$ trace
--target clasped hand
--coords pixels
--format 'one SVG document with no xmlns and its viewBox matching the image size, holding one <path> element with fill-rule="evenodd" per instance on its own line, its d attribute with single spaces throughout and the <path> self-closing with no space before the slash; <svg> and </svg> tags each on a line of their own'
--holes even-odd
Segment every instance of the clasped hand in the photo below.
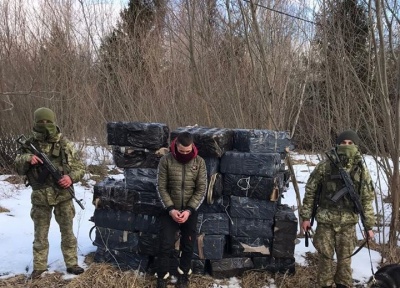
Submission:
<svg viewBox="0 0 400 288">
<path fill-rule="evenodd" d="M 175 209 L 171 211 L 170 214 L 173 220 L 178 223 L 181 224 L 186 222 L 190 215 L 190 212 L 186 210 L 184 211 L 179 211 Z"/>
</svg>

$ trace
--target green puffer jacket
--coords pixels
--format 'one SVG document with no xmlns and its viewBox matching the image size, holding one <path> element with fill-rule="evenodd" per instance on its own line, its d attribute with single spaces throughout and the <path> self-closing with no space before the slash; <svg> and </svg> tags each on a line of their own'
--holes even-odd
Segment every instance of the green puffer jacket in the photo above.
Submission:
<svg viewBox="0 0 400 288">
<path fill-rule="evenodd" d="M 311 218 L 314 201 L 318 189 L 321 189 L 320 200 L 316 215 L 316 221 L 319 223 L 345 225 L 350 225 L 358 223 L 359 219 L 359 215 L 354 212 L 354 207 L 347 194 L 341 200 L 336 203 L 329 199 L 344 186 L 342 181 L 330 160 L 326 159 L 317 165 L 310 175 L 305 187 L 305 194 L 302 207 L 299 215 L 305 220 L 309 220 Z M 358 153 L 344 168 L 350 174 L 357 193 L 359 194 L 361 203 L 366 218 L 365 223 L 369 231 L 375 224 L 374 210 L 372 205 L 374 198 L 374 190 L 368 169 L 362 163 L 362 155 Z"/>
<path fill-rule="evenodd" d="M 50 174 L 40 184 L 38 180 L 41 173 L 42 165 L 30 165 L 30 162 L 33 155 L 31 151 L 25 147 L 20 147 L 14 163 L 17 174 L 26 176 L 29 184 L 32 188 L 31 202 L 35 205 L 56 205 L 64 201 L 72 199 L 72 197 L 67 189 L 62 189 L 53 178 Z M 78 157 L 77 153 L 71 142 L 62 137 L 61 133 L 58 133 L 51 142 L 42 140 L 41 134 L 37 133 L 33 133 L 35 134 L 26 141 L 31 143 L 42 152 L 45 153 L 58 170 L 65 174 L 69 175 L 73 183 L 75 183 L 81 180 L 85 172 L 85 168 L 83 163 Z M 65 155 L 65 160 L 63 164 L 63 155 Z"/>
<path fill-rule="evenodd" d="M 207 181 L 207 173 L 204 159 L 199 156 L 196 157 L 185 164 L 178 162 L 170 152 L 161 158 L 158 168 L 157 188 L 159 197 L 164 207 L 168 211 L 173 209 L 184 210 L 188 209 L 192 212 L 197 210 L 203 201 L 206 193 Z"/>
</svg>

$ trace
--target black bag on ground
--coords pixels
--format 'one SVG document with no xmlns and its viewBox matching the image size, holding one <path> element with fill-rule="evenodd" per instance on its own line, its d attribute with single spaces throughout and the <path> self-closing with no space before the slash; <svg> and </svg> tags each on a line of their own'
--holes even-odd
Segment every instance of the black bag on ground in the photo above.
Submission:
<svg viewBox="0 0 400 288">
<path fill-rule="evenodd" d="M 94 262 L 99 263 L 109 263 L 115 266 L 124 271 L 129 270 L 138 270 L 141 272 L 145 272 L 147 269 L 149 260 L 149 256 L 140 254 L 133 252 L 128 252 L 116 250 L 110 250 L 103 247 L 97 247 L 94 258 Z"/>
<path fill-rule="evenodd" d="M 254 266 L 251 258 L 224 258 L 220 260 L 210 260 L 211 266 L 211 275 L 215 278 L 219 279 L 240 276 L 247 270 L 252 269 Z"/>
<path fill-rule="evenodd" d="M 138 252 L 139 234 L 134 232 L 111 229 L 110 228 L 96 227 L 96 236 L 93 245 L 100 247 L 103 247 L 109 249 L 117 250 L 129 252 Z"/>
<path fill-rule="evenodd" d="M 226 237 L 225 235 L 209 235 L 201 234 L 197 236 L 196 241 L 194 246 L 194 250 L 193 259 L 204 259 L 215 260 L 222 259 L 225 251 Z"/>
<path fill-rule="evenodd" d="M 298 221 L 293 210 L 286 205 L 280 205 L 275 215 L 274 236 L 272 255 L 275 257 L 285 258 L 289 258 L 293 257 L 295 248 L 295 243 L 297 232 Z"/>
</svg>

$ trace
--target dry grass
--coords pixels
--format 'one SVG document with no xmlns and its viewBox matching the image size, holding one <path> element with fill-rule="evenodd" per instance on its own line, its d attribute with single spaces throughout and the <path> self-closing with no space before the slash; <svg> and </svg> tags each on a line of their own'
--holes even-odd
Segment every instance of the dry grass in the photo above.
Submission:
<svg viewBox="0 0 400 288">
<path fill-rule="evenodd" d="M 0 213 L 5 213 L 10 212 L 10 210 L 4 207 L 0 206 Z"/>
<path fill-rule="evenodd" d="M 45 274 L 39 279 L 35 280 L 27 279 L 27 275 L 19 275 L 6 279 L 0 280 L 0 287 L 11 287 L 15 288 L 24 287 L 54 287 L 81 288 L 104 287 L 117 288 L 121 287 L 140 288 L 156 288 L 156 279 L 153 275 L 139 274 L 135 271 L 122 271 L 108 264 L 100 263 L 92 263 L 93 253 L 86 257 L 85 261 L 89 266 L 85 273 L 70 280 L 66 280 L 62 278 L 63 274 L 59 273 Z M 314 281 L 311 279 L 316 279 L 316 267 L 313 254 L 309 254 L 308 259 L 309 267 L 296 266 L 296 274 L 291 276 L 257 271 L 248 271 L 240 278 L 242 282 L 241 286 L 244 288 L 253 288 L 262 287 L 270 283 L 275 283 L 276 287 L 287 288 L 297 287 L 302 288 L 309 288 L 314 286 Z M 211 276 L 196 275 L 192 275 L 190 279 L 190 288 L 202 288 L 213 287 L 214 280 Z M 173 282 L 171 281 L 168 286 L 170 288 L 175 287 Z M 227 280 L 223 280 L 217 283 L 223 284 L 227 284 Z"/>
</svg>

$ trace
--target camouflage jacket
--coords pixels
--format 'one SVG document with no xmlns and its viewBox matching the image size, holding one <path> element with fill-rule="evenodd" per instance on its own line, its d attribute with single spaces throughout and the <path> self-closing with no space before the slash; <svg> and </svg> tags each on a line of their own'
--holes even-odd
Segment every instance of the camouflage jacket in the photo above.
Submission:
<svg viewBox="0 0 400 288">
<path fill-rule="evenodd" d="M 42 172 L 42 165 L 31 165 L 30 162 L 33 155 L 31 151 L 26 147 L 22 146 L 19 150 L 14 163 L 16 171 L 20 175 L 25 175 L 33 191 L 31 197 L 32 204 L 39 205 L 55 205 L 72 198 L 68 190 L 62 189 L 50 174 L 39 182 L 39 178 Z M 61 133 L 58 133 L 52 142 L 44 141 L 39 133 L 35 133 L 26 141 L 31 143 L 42 152 L 45 153 L 52 162 L 62 173 L 70 176 L 71 180 L 75 183 L 81 180 L 85 172 L 85 166 L 79 158 L 75 149 L 73 143 L 62 137 Z"/>
<path fill-rule="evenodd" d="M 159 197 L 165 209 L 169 211 L 173 209 L 183 210 L 188 209 L 192 211 L 197 210 L 203 201 L 205 196 L 207 184 L 207 173 L 204 159 L 199 156 L 197 156 L 186 164 L 182 164 L 175 159 L 170 152 L 161 158 L 158 168 L 157 190 L 158 190 Z"/>
<path fill-rule="evenodd" d="M 305 194 L 302 207 L 299 215 L 305 220 L 309 220 L 311 218 L 313 207 L 318 190 L 320 194 L 320 201 L 317 209 L 316 220 L 319 223 L 345 225 L 357 224 L 359 220 L 359 215 L 354 212 L 354 205 L 347 195 L 335 204 L 330 198 L 337 193 L 342 188 L 344 184 L 330 160 L 327 159 L 320 162 L 311 173 L 305 187 Z M 353 160 L 348 163 L 344 168 L 350 175 L 356 191 L 359 195 L 366 219 L 365 223 L 369 231 L 375 224 L 374 210 L 372 205 L 374 197 L 374 191 L 371 178 L 368 170 L 363 164 L 361 154 L 357 153 Z"/>
</svg>

